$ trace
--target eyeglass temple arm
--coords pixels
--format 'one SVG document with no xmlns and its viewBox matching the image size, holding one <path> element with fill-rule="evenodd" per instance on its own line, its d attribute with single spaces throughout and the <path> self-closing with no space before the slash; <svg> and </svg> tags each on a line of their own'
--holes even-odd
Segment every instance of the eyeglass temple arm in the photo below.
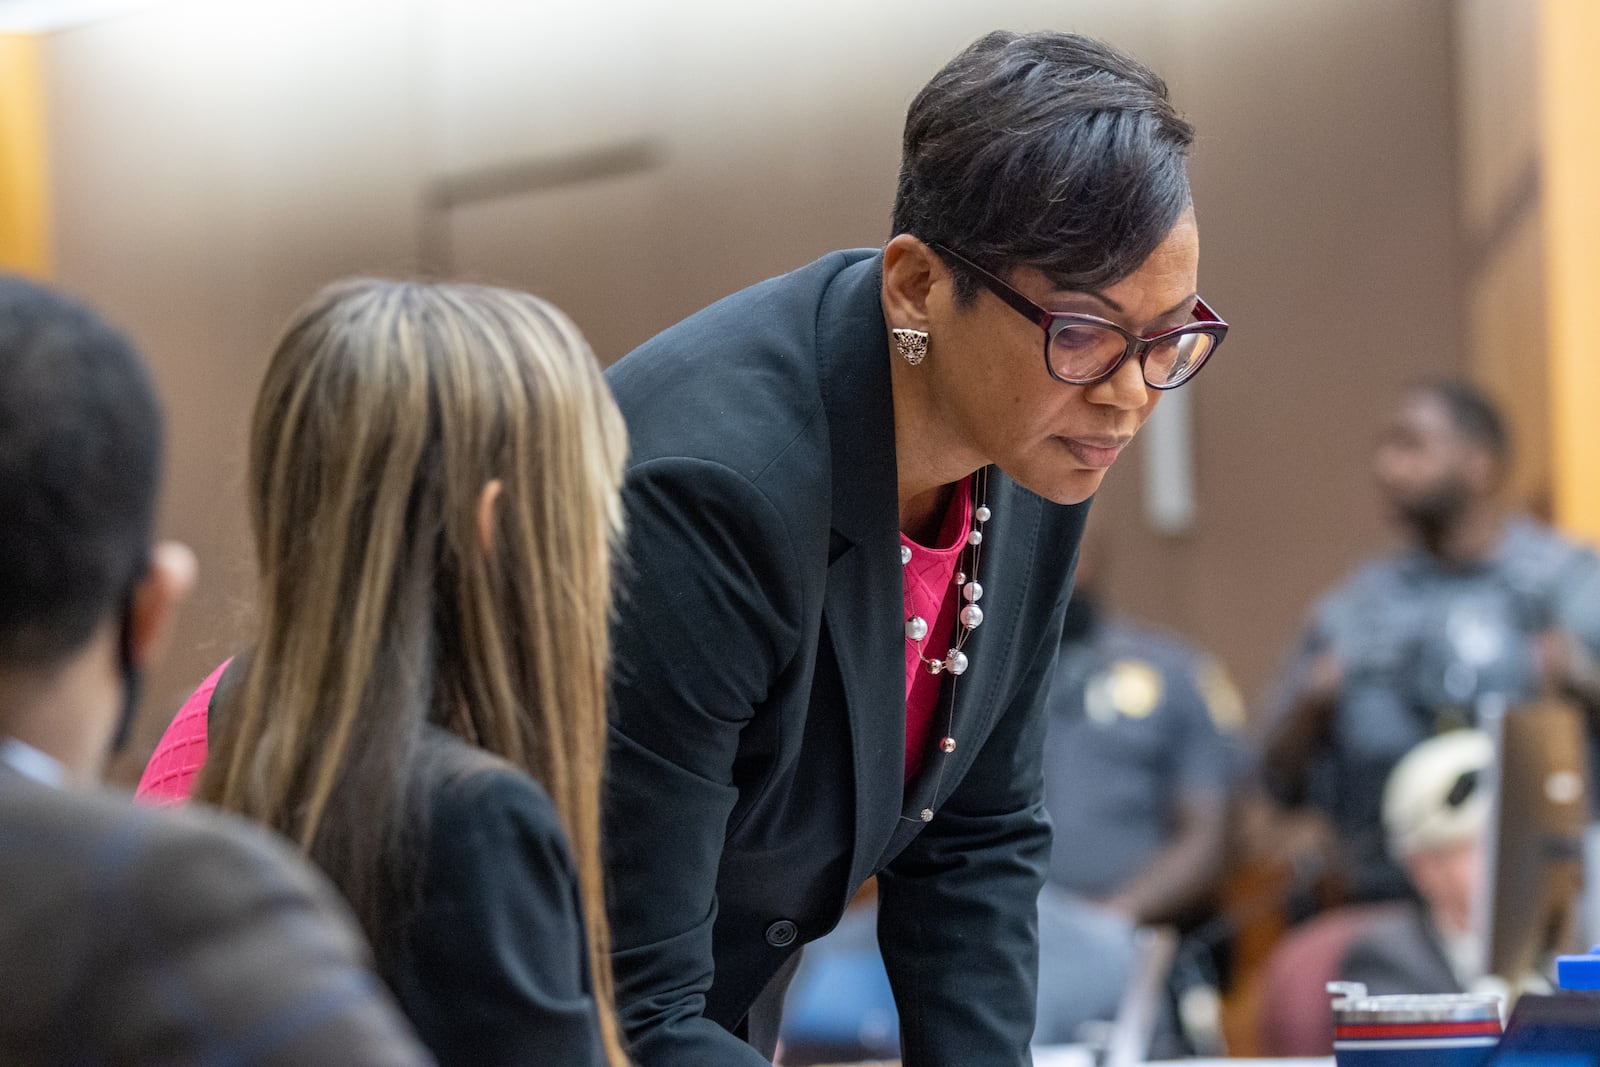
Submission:
<svg viewBox="0 0 1600 1067">
<path fill-rule="evenodd" d="M 1014 309 L 1047 331 L 1053 316 L 1048 311 L 1019 293 L 1003 280 L 946 246 L 935 243 L 931 246 L 941 253 L 955 260 L 976 274 L 993 293 Z"/>
<path fill-rule="evenodd" d="M 1054 316 L 1048 311 L 1023 295 L 1001 279 L 948 247 L 935 242 L 932 247 L 960 263 L 975 273 L 993 293 L 1014 309 L 1048 331 Z M 1197 294 L 1195 304 L 1195 310 L 1199 325 L 1219 326 L 1225 331 L 1229 326 Z"/>
</svg>

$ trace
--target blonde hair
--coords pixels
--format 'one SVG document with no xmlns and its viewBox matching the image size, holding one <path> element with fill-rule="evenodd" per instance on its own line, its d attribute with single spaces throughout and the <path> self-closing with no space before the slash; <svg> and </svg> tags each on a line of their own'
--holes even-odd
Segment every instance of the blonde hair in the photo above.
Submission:
<svg viewBox="0 0 1600 1067">
<path fill-rule="evenodd" d="M 294 841 L 340 885 L 380 951 L 398 920 L 387 900 L 413 877 L 418 740 L 431 721 L 534 775 L 552 797 L 568 837 L 586 910 L 589 960 L 609 1063 L 626 1064 L 614 1015 L 601 859 L 600 818 L 613 550 L 621 531 L 620 485 L 627 442 L 623 423 L 586 341 L 561 311 L 530 295 L 474 286 L 353 280 L 327 287 L 298 312 L 271 359 L 253 414 L 249 466 L 250 511 L 260 569 L 260 630 L 253 655 L 215 731 L 200 796 L 271 826 Z M 489 483 L 499 482 L 487 551 L 479 527 L 480 499 Z"/>
</svg>

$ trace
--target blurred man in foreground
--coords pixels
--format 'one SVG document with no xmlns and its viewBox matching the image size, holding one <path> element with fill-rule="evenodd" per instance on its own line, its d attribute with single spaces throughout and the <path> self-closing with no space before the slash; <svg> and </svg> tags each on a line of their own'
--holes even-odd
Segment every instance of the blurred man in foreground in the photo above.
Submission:
<svg viewBox="0 0 1600 1067">
<path fill-rule="evenodd" d="M 1498 499 L 1510 452 L 1502 418 L 1484 395 L 1466 383 L 1446 381 L 1417 385 L 1404 396 L 1380 440 L 1376 454 L 1377 485 L 1411 543 L 1402 552 L 1366 565 L 1320 603 L 1267 711 L 1262 769 L 1266 788 L 1282 804 L 1317 807 L 1329 817 L 1339 838 L 1345 897 L 1357 901 L 1402 898 L 1410 894 L 1405 874 L 1385 851 L 1379 813 L 1385 779 L 1403 754 L 1434 733 L 1475 723 L 1487 702 L 1506 706 L 1553 689 L 1593 708 L 1600 705 L 1595 657 L 1600 651 L 1600 559 L 1529 517 L 1508 515 Z"/>
<path fill-rule="evenodd" d="M 19 279 L 0 276 L 0 888 L 0 1062 L 10 1067 L 51 1064 L 409 1065 L 428 1062 L 365 966 L 366 952 L 327 887 L 271 838 L 229 819 L 148 810 L 92 787 L 132 715 L 140 670 L 150 661 L 194 575 L 194 558 L 182 545 L 152 545 L 161 443 L 161 417 L 148 375 L 127 341 L 82 307 Z"/>
</svg>

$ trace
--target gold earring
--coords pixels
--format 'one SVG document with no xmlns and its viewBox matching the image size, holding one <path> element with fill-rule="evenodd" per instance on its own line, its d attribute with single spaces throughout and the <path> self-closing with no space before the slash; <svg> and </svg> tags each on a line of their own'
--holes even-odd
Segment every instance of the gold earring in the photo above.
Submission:
<svg viewBox="0 0 1600 1067">
<path fill-rule="evenodd" d="M 919 365 L 927 355 L 929 336 L 928 332 L 907 328 L 893 328 L 892 333 L 900 355 L 911 366 Z"/>
</svg>

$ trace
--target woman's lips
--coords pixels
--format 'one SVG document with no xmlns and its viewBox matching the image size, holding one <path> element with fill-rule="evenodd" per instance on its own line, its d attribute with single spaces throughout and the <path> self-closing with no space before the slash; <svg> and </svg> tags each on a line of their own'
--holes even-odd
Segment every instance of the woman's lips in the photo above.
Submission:
<svg viewBox="0 0 1600 1067">
<path fill-rule="evenodd" d="M 1113 436 L 1082 436 L 1078 437 L 1058 437 L 1064 446 L 1078 461 L 1088 468 L 1101 469 L 1111 466 L 1127 443 L 1130 438 Z"/>
</svg>

